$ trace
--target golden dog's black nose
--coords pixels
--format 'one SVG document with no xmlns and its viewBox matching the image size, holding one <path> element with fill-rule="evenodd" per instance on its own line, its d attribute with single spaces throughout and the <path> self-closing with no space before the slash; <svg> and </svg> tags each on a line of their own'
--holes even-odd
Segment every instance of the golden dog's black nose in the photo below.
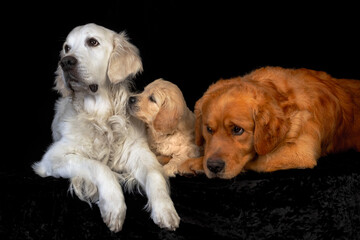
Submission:
<svg viewBox="0 0 360 240">
<path fill-rule="evenodd" d="M 225 163 L 222 159 L 218 158 L 209 158 L 207 161 L 207 167 L 211 172 L 215 173 L 215 174 L 220 172 L 224 169 L 225 165 Z"/>
<path fill-rule="evenodd" d="M 60 61 L 60 65 L 64 72 L 65 71 L 73 70 L 77 63 L 77 59 L 75 57 L 71 56 L 67 56 L 63 57 Z"/>
</svg>

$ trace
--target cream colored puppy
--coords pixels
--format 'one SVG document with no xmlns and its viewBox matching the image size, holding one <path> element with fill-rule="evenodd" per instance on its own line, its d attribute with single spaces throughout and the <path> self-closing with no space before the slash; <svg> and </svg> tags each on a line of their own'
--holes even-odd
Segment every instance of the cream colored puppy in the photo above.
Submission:
<svg viewBox="0 0 360 240">
<path fill-rule="evenodd" d="M 145 87 L 144 91 L 137 95 L 129 97 L 129 106 L 130 114 L 146 123 L 147 126 L 148 140 L 150 148 L 157 156 L 159 162 L 163 164 L 165 173 L 169 176 L 175 176 L 178 172 L 178 166 L 183 162 L 189 158 L 199 157 L 203 150 L 195 144 L 194 132 L 195 120 L 195 115 L 187 106 L 181 91 L 176 85 L 168 81 L 161 79 L 157 79 Z"/>
</svg>

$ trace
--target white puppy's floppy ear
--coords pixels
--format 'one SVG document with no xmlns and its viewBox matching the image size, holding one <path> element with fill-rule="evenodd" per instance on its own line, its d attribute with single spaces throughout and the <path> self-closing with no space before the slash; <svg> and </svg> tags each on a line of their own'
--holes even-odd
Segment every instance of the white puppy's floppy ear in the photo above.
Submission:
<svg viewBox="0 0 360 240">
<path fill-rule="evenodd" d="M 113 51 L 110 56 L 108 68 L 108 77 L 112 83 L 117 83 L 126 79 L 130 75 L 134 75 L 143 69 L 142 67 L 142 63 L 141 59 L 139 55 L 139 50 L 132 44 L 128 40 L 125 32 L 118 33 L 120 34 L 115 34 L 114 39 L 114 47 Z"/>
</svg>

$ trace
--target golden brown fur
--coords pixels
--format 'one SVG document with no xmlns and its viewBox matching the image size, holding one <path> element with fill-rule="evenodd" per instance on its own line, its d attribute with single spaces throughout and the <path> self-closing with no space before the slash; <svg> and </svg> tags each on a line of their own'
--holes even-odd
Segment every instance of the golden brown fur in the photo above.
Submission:
<svg viewBox="0 0 360 240">
<path fill-rule="evenodd" d="M 267 67 L 256 70 L 245 76 L 226 80 L 221 80 L 210 86 L 201 99 L 197 101 L 195 108 L 196 120 L 196 143 L 201 146 L 204 142 L 204 157 L 187 160 L 179 169 L 184 173 L 192 173 L 204 170 L 208 177 L 232 178 L 247 169 L 262 172 L 267 172 L 285 169 L 298 168 L 313 168 L 316 164 L 319 157 L 332 153 L 354 149 L 360 152 L 360 80 L 335 79 L 326 73 L 305 69 L 286 69 L 278 67 Z"/>
<path fill-rule="evenodd" d="M 157 79 L 146 86 L 142 93 L 130 97 L 129 102 L 129 108 L 132 115 L 146 123 L 148 140 L 151 149 L 157 156 L 160 163 L 164 165 L 164 171 L 169 176 L 175 176 L 178 172 L 178 165 L 187 159 L 201 156 L 201 148 L 195 144 L 194 130 L 195 126 L 195 115 L 187 106 L 181 90 L 174 84 L 168 81 L 161 79 Z"/>
</svg>

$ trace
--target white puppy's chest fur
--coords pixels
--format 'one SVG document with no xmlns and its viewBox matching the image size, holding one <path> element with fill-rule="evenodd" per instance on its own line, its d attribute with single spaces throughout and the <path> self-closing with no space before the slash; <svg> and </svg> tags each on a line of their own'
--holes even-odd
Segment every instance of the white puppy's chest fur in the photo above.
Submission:
<svg viewBox="0 0 360 240">
<path fill-rule="evenodd" d="M 109 111 L 111 110 L 111 105 L 109 99 L 101 95 L 94 95 L 96 96 L 90 95 L 88 95 L 84 97 L 84 101 L 83 107 L 84 105 L 84 111 L 92 115 L 107 116 Z"/>
<path fill-rule="evenodd" d="M 55 140 L 61 136 L 66 138 L 70 142 L 74 142 L 74 153 L 83 155 L 91 159 L 97 160 L 107 165 L 114 170 L 122 171 L 122 151 L 124 147 L 124 140 L 128 135 L 129 125 L 128 120 L 125 116 L 125 107 L 123 106 L 119 109 L 115 109 L 115 105 L 107 96 L 99 95 L 94 96 L 89 95 L 79 98 L 66 97 L 59 100 L 56 106 L 58 110 L 53 123 L 53 136 Z M 114 113 L 121 114 L 116 116 Z"/>
</svg>

